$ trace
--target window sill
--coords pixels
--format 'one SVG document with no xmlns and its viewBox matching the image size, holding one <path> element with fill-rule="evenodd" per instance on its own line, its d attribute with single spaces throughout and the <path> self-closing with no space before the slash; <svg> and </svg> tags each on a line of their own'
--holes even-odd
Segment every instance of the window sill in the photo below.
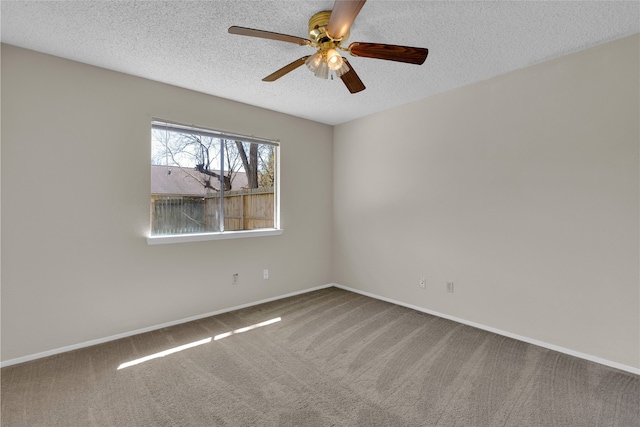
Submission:
<svg viewBox="0 0 640 427">
<path fill-rule="evenodd" d="M 218 233 L 205 233 L 191 234 L 171 235 L 149 236 L 147 238 L 147 244 L 150 245 L 165 244 L 182 243 L 206 241 L 244 238 L 283 235 L 284 229 L 261 229 L 259 230 L 233 231 Z"/>
</svg>

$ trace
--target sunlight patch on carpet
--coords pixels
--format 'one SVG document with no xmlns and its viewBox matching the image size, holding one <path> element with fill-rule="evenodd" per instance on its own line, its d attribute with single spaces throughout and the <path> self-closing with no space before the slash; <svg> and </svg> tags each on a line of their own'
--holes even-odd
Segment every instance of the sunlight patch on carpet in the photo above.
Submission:
<svg viewBox="0 0 640 427">
<path fill-rule="evenodd" d="M 154 359 L 162 357 L 181 351 L 201 345 L 211 342 L 211 337 L 205 339 L 197 341 L 187 344 L 176 347 L 131 361 L 122 364 L 116 369 L 118 370 L 126 368 L 132 366 Z"/>
<path fill-rule="evenodd" d="M 214 336 L 214 341 L 236 334 L 244 332 L 264 326 L 265 326 L 281 321 L 280 317 L 279 317 L 259 323 L 249 326 L 238 329 L 225 333 Z"/>
<path fill-rule="evenodd" d="M 151 360 L 162 357 L 194 347 L 209 343 L 213 340 L 210 336 L 209 338 L 204 339 L 187 344 L 179 346 L 153 354 L 137 359 L 122 364 L 116 369 L 119 370 Z M 249 331 L 260 327 L 265 326 L 281 321 L 280 317 L 269 320 L 245 327 L 221 334 L 215 336 L 213 339 L 215 341 L 237 334 Z"/>
</svg>

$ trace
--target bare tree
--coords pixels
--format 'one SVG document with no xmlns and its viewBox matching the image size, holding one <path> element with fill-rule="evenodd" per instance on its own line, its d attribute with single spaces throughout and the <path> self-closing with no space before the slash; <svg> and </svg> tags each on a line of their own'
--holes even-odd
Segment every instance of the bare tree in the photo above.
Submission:
<svg viewBox="0 0 640 427">
<path fill-rule="evenodd" d="M 263 149 L 259 151 L 260 163 L 261 167 L 258 172 L 258 181 L 259 187 L 270 188 L 274 186 L 275 182 L 275 151 L 273 146 L 263 146 Z"/>
<path fill-rule="evenodd" d="M 213 138 L 209 137 L 203 137 L 196 135 L 186 134 L 184 138 L 191 141 L 190 144 L 195 149 L 196 155 L 196 159 L 195 170 L 206 176 L 216 178 L 219 182 L 222 181 L 226 192 L 232 189 L 232 182 L 231 177 L 233 170 L 228 170 L 226 174 L 222 175 L 220 169 L 216 173 L 215 164 L 211 163 L 217 159 L 218 155 L 212 157 L 212 154 L 216 154 L 216 148 L 213 144 Z M 205 188 L 216 190 L 211 184 L 211 179 L 204 179 L 203 183 Z M 219 166 L 220 162 L 218 159 L 217 163 Z M 219 147 L 219 145 L 216 141 L 216 146 Z"/>
<path fill-rule="evenodd" d="M 217 138 L 195 134 L 172 132 L 163 132 L 159 130 L 154 134 L 154 139 L 160 146 L 155 147 L 152 156 L 153 164 L 164 164 L 178 167 L 202 184 L 204 188 L 220 191 L 212 184 L 212 178 L 221 183 L 225 191 L 232 190 L 234 179 L 239 171 L 243 169 L 247 177 L 247 187 L 251 189 L 262 187 L 272 187 L 274 180 L 274 152 L 273 147 L 267 144 L 261 144 L 230 140 L 221 140 Z M 224 154 L 224 167 L 221 166 L 221 147 Z M 189 169 L 200 173 L 188 173 Z"/>
<path fill-rule="evenodd" d="M 236 140 L 236 145 L 246 173 L 247 173 L 248 187 L 252 189 L 262 187 L 273 187 L 275 175 L 275 159 L 273 146 L 267 144 L 245 143 Z M 249 154 L 247 155 L 247 145 Z"/>
<path fill-rule="evenodd" d="M 233 181 L 242 164 L 235 145 L 232 141 L 222 141 L 225 146 L 224 152 L 225 164 L 221 169 L 220 161 L 221 141 L 217 138 L 193 134 L 173 132 L 165 132 L 158 130 L 154 130 L 154 148 L 152 154 L 152 163 L 161 165 L 174 166 L 179 168 L 192 178 L 200 183 L 204 188 L 219 191 L 213 184 L 212 178 L 221 183 L 225 191 L 231 190 Z M 196 170 L 200 174 L 189 173 Z"/>
<path fill-rule="evenodd" d="M 250 189 L 258 188 L 258 144 L 252 143 L 249 144 L 249 155 L 248 157 L 243 143 L 237 140 L 235 143 L 239 154 L 243 164 L 244 169 L 247 175 L 248 185 Z"/>
</svg>

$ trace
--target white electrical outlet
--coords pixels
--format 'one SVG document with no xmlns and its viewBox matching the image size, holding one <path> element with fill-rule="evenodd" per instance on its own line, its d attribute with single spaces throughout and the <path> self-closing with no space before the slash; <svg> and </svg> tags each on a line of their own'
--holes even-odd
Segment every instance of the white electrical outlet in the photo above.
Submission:
<svg viewBox="0 0 640 427">
<path fill-rule="evenodd" d="M 237 285 L 239 281 L 239 275 L 238 273 L 234 273 L 232 277 L 232 283 L 233 285 Z"/>
<path fill-rule="evenodd" d="M 269 278 L 269 271 L 268 269 L 264 269 L 263 272 L 263 278 L 264 280 L 268 280 Z"/>
<path fill-rule="evenodd" d="M 420 288 L 425 289 L 426 289 L 426 280 L 425 278 L 421 278 L 420 281 Z"/>
<path fill-rule="evenodd" d="M 454 282 L 447 282 L 446 284 L 447 288 L 447 292 L 453 293 L 454 291 Z"/>
</svg>

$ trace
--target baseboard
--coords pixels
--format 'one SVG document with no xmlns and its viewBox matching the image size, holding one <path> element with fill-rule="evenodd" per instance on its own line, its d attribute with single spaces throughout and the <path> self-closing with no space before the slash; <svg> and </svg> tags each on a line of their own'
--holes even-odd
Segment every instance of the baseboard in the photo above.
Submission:
<svg viewBox="0 0 640 427">
<path fill-rule="evenodd" d="M 306 289 L 249 303 L 223 309 L 165 323 L 93 340 L 38 353 L 0 362 L 0 367 L 5 367 L 38 359 L 99 344 L 188 322 L 281 299 L 314 291 L 331 287 L 338 288 L 370 297 L 457 322 L 463 324 L 552 350 L 638 375 L 640 375 L 640 368 L 636 368 L 594 356 L 505 331 L 420 307 L 368 292 L 334 283 L 328 284 Z"/>
<path fill-rule="evenodd" d="M 216 315 L 265 303 L 326 288 L 334 286 L 333 284 L 328 284 L 320 286 L 290 293 L 236 306 L 194 316 L 153 326 L 143 328 L 110 336 L 59 348 L 25 356 L 0 362 L 0 367 L 4 367 L 26 362 L 58 354 L 87 347 L 111 341 L 176 325 L 189 322 Z"/>
<path fill-rule="evenodd" d="M 538 346 L 583 359 L 628 372 L 633 374 L 640 375 L 640 368 L 636 368 L 601 358 L 562 347 L 498 329 L 434 311 L 381 296 L 368 292 L 334 283 L 330 285 L 338 288 L 402 306 L 418 311 L 433 315 L 497 334 Z"/>
</svg>

